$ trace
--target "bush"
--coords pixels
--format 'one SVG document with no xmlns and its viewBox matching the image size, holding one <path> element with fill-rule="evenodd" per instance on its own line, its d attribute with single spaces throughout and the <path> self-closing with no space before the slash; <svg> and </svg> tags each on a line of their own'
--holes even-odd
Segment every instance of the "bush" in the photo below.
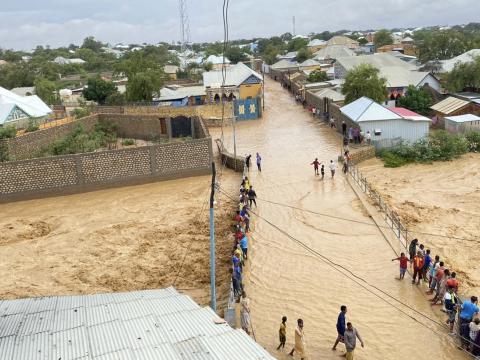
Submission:
<svg viewBox="0 0 480 360">
<path fill-rule="evenodd" d="M 30 119 L 28 125 L 25 130 L 25 132 L 33 132 L 39 130 L 39 126 L 38 125 L 34 120 Z"/>
<path fill-rule="evenodd" d="M 8 126 L 0 126 L 0 139 L 15 138 L 16 136 L 17 131 L 15 126 L 11 125 L 6 125 Z"/>
<path fill-rule="evenodd" d="M 90 115 L 90 110 L 86 108 L 75 108 L 71 113 L 71 114 L 74 118 L 79 119 Z"/>
<path fill-rule="evenodd" d="M 125 139 L 122 141 L 122 145 L 125 146 L 130 146 L 135 144 L 135 140 L 133 139 Z"/>
<path fill-rule="evenodd" d="M 469 142 L 465 136 L 456 134 L 451 134 L 445 131 L 438 131 L 431 134 L 428 138 L 420 140 L 412 144 L 402 143 L 387 150 L 380 151 L 379 155 L 382 159 L 386 167 L 395 167 L 402 166 L 411 162 L 416 162 L 425 163 L 435 161 L 444 161 L 456 158 L 469 151 Z"/>
<path fill-rule="evenodd" d="M 480 150 L 480 132 L 470 132 L 465 135 L 469 148 L 470 151 L 475 152 Z"/>
</svg>

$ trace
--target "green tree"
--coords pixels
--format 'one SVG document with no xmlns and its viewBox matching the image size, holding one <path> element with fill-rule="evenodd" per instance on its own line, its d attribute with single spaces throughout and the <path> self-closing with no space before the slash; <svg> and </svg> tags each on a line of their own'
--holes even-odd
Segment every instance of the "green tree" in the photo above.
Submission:
<svg viewBox="0 0 480 360">
<path fill-rule="evenodd" d="M 54 104 L 58 104 L 60 101 L 58 95 L 56 91 L 56 87 L 55 83 L 47 79 L 40 77 L 35 79 L 34 85 L 35 89 L 35 94 L 41 98 L 45 103 L 50 105 Z"/>
<path fill-rule="evenodd" d="M 432 99 L 429 93 L 422 88 L 417 89 L 415 86 L 410 85 L 407 89 L 406 95 L 398 99 L 398 105 L 406 108 L 423 115 L 429 115 L 430 111 L 430 107 L 432 104 Z"/>
<path fill-rule="evenodd" d="M 117 89 L 115 84 L 111 82 L 103 80 L 98 74 L 97 76 L 89 78 L 87 83 L 87 87 L 83 91 L 83 95 L 86 100 L 95 101 L 101 105 L 105 104 L 107 98 L 111 95 L 117 92 Z"/>
<path fill-rule="evenodd" d="M 476 91 L 480 90 L 480 55 L 474 59 L 474 62 L 464 63 L 460 63 L 456 64 L 453 70 L 448 74 L 447 79 L 447 86 L 451 91 L 455 92 L 467 90 Z"/>
<path fill-rule="evenodd" d="M 374 42 L 375 46 L 377 49 L 385 45 L 388 45 L 393 44 L 393 38 L 390 31 L 386 29 L 382 29 L 378 31 L 377 31 L 374 36 Z"/>
<path fill-rule="evenodd" d="M 100 51 L 103 46 L 103 45 L 100 41 L 96 41 L 94 37 L 92 36 L 90 36 L 85 38 L 81 47 L 85 49 L 89 49 L 93 51 L 94 52 L 100 52 Z"/>
<path fill-rule="evenodd" d="M 469 49 L 474 48 L 471 46 L 475 46 L 475 41 L 473 41 L 471 34 L 467 36 L 462 32 L 453 29 L 446 31 L 421 31 L 415 32 L 414 39 L 419 51 L 419 60 L 423 63 L 428 61 L 449 59 L 461 54 Z"/>
<path fill-rule="evenodd" d="M 203 64 L 203 68 L 205 71 L 209 71 L 213 70 L 213 64 L 211 62 L 207 62 Z"/>
<path fill-rule="evenodd" d="M 233 63 L 244 62 L 248 60 L 248 58 L 245 54 L 243 50 L 237 46 L 229 46 L 225 52 L 225 57 L 226 57 Z"/>
<path fill-rule="evenodd" d="M 291 41 L 293 36 L 292 35 L 290 32 L 285 32 L 287 33 L 282 34 L 280 37 L 282 41 L 286 42 Z"/>
<path fill-rule="evenodd" d="M 154 95 L 158 95 L 158 94 L 163 83 L 163 76 L 158 72 L 152 69 L 150 69 L 145 71 L 136 73 L 130 77 L 127 86 L 127 100 L 133 102 L 152 101 Z"/>
<path fill-rule="evenodd" d="M 381 103 L 387 98 L 386 79 L 379 76 L 379 70 L 370 64 L 361 64 L 348 72 L 345 78 L 345 81 L 342 87 L 342 92 L 345 96 L 345 103 L 347 104 L 356 100 L 364 96 L 368 97 L 375 101 Z"/>
<path fill-rule="evenodd" d="M 326 72 L 325 72 L 321 70 L 313 70 L 309 75 L 307 79 L 308 82 L 321 82 L 329 80 L 328 76 L 327 76 Z"/>
<path fill-rule="evenodd" d="M 362 37 L 357 40 L 358 41 L 360 45 L 364 45 L 368 43 L 367 39 L 364 37 Z"/>
<path fill-rule="evenodd" d="M 295 38 L 288 42 L 287 49 L 289 52 L 293 51 L 297 51 L 301 49 L 306 47 L 308 45 L 308 41 L 306 39 L 300 38 Z"/>
<path fill-rule="evenodd" d="M 310 58 L 311 56 L 311 55 L 307 48 L 306 47 L 299 49 L 297 52 L 296 58 L 297 62 L 301 63 L 302 62 Z"/>
<path fill-rule="evenodd" d="M 121 106 L 125 104 L 126 102 L 126 98 L 124 94 L 120 93 L 118 91 L 109 95 L 106 99 L 105 104 L 111 106 Z"/>
</svg>

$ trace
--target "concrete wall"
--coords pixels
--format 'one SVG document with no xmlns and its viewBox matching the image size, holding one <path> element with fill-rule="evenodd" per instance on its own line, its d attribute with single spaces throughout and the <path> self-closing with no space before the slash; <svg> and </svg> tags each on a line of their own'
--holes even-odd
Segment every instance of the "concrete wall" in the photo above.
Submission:
<svg viewBox="0 0 480 360">
<path fill-rule="evenodd" d="M 57 195 L 87 191 L 101 188 L 169 179 L 197 175 L 209 174 L 212 160 L 212 148 L 210 136 L 206 138 L 180 142 L 162 144 L 136 148 L 43 158 L 11 162 L 0 163 L 0 202 L 5 202 L 52 195 Z"/>
<path fill-rule="evenodd" d="M 232 153 L 228 152 L 223 145 L 223 144 L 220 139 L 216 139 L 215 141 L 217 145 L 220 155 L 221 159 L 221 163 L 225 165 L 228 168 L 236 171 L 237 172 L 243 172 L 245 163 L 245 159 L 243 157 L 239 156 L 235 157 Z"/>
<path fill-rule="evenodd" d="M 368 159 L 373 158 L 374 158 L 376 154 L 376 150 L 374 146 L 367 146 L 360 149 L 356 149 L 351 151 L 350 153 L 352 162 L 356 165 L 357 164 Z"/>
<path fill-rule="evenodd" d="M 255 98 L 261 96 L 262 88 L 262 84 L 242 84 L 239 89 L 240 99 Z"/>
</svg>

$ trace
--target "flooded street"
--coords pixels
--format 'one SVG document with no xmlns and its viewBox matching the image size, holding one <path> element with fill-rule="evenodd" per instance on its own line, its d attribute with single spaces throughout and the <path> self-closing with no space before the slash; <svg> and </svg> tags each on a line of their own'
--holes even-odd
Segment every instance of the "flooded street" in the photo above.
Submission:
<svg viewBox="0 0 480 360">
<path fill-rule="evenodd" d="M 398 275 L 398 263 L 390 261 L 396 255 L 375 226 L 318 215 L 270 203 L 266 200 L 362 222 L 372 222 L 339 168 L 333 181 L 330 176 L 327 162 L 336 158 L 340 150 L 340 138 L 330 129 L 301 108 L 278 83 L 266 79 L 266 107 L 263 119 L 237 123 L 237 151 L 239 155 L 260 153 L 263 159 L 261 174 L 254 167 L 250 172 L 251 181 L 258 195 L 258 213 L 315 251 L 342 265 L 364 279 L 436 320 L 443 322 L 447 316 L 433 312 L 421 288 L 411 285 L 409 275 L 402 283 L 394 278 Z M 462 359 L 467 357 L 452 345 L 445 330 L 418 315 L 412 314 L 420 323 L 403 314 L 382 300 L 369 293 L 269 224 L 253 216 L 254 228 L 250 261 L 250 279 L 246 289 L 252 303 L 252 323 L 257 341 L 279 359 L 292 359 L 286 355 L 293 345 L 296 318 L 303 318 L 309 359 L 337 359 L 345 352 L 342 343 L 334 353 L 331 348 L 336 337 L 336 322 L 340 306 L 348 305 L 347 321 L 351 321 L 363 337 L 365 348 L 356 347 L 355 359 L 402 359 L 414 355 L 419 359 Z M 286 350 L 277 351 L 279 326 L 283 315 L 288 317 Z M 315 157 L 326 164 L 326 176 L 324 182 L 315 176 L 311 163 Z M 233 149 L 231 129 L 224 131 L 226 148 Z M 211 132 L 214 138 L 220 134 L 217 130 Z M 441 333 L 436 334 L 421 324 Z M 407 307 L 400 308 L 411 314 Z"/>
</svg>

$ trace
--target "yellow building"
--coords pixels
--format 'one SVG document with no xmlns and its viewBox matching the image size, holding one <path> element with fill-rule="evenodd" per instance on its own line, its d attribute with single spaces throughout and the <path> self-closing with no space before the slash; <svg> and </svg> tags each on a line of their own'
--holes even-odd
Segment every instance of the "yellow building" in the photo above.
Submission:
<svg viewBox="0 0 480 360">
<path fill-rule="evenodd" d="M 231 66 L 226 69 L 225 83 L 223 85 L 223 78 L 222 71 L 218 70 L 206 72 L 203 73 L 203 81 L 206 91 L 206 99 L 207 103 L 214 103 L 219 102 L 222 98 L 227 101 L 231 101 L 237 99 L 254 99 L 262 96 L 263 80 L 262 76 L 244 64 L 239 62 L 238 64 Z"/>
</svg>

